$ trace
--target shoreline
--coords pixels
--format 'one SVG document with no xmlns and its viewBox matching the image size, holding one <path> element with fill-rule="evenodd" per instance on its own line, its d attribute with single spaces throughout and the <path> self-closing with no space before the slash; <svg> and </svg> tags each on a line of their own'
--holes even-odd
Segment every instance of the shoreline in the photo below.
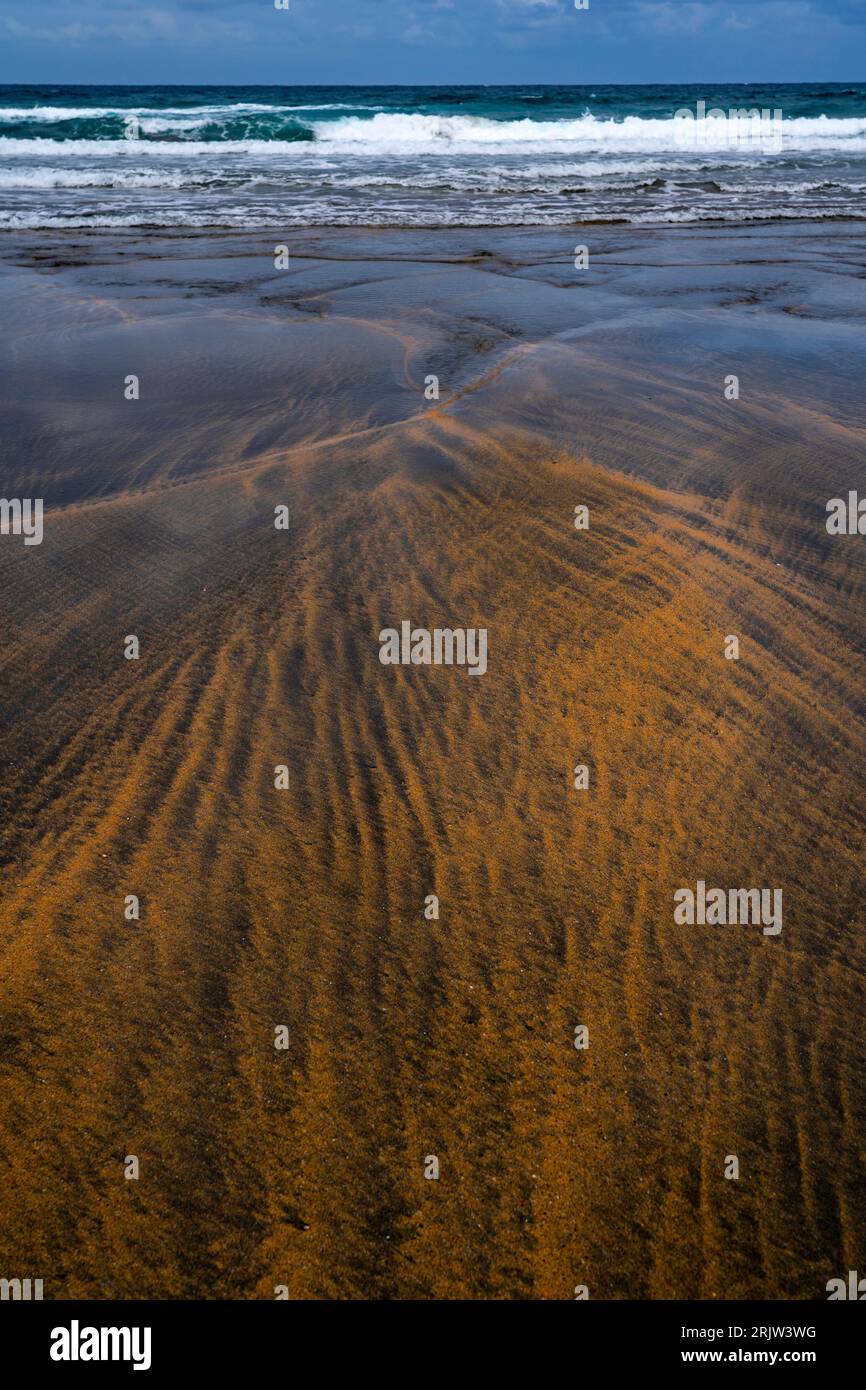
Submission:
<svg viewBox="0 0 866 1390">
<path fill-rule="evenodd" d="M 306 221 L 302 224 L 254 224 L 239 226 L 230 224 L 192 225 L 145 223 L 128 226 L 112 225 L 96 226 L 85 223 L 68 226 L 37 225 L 25 227 L 0 226 L 0 234 L 53 233 L 135 234 L 149 231 L 161 235 L 175 232 L 181 235 L 236 234 L 269 234 L 284 231 L 288 233 L 309 231 L 374 233 L 378 231 L 409 232 L 506 232 L 510 231 L 551 232 L 559 230 L 619 227 L 656 232 L 697 229 L 729 229 L 735 233 L 750 229 L 806 225 L 842 225 L 863 226 L 866 216 L 856 217 L 846 214 L 753 217 L 736 220 L 721 217 L 671 221 L 636 221 L 626 218 L 615 218 L 568 222 L 436 223 L 371 223 L 355 222 L 337 223 Z"/>
</svg>

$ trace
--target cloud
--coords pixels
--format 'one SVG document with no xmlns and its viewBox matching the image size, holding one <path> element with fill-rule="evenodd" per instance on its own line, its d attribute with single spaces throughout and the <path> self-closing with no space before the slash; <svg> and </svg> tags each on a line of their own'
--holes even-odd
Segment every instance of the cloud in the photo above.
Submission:
<svg viewBox="0 0 866 1390">
<path fill-rule="evenodd" d="M 706 29 L 710 24 L 719 25 L 719 4 L 712 5 L 702 0 L 681 0 L 680 4 L 672 0 L 636 0 L 634 7 L 635 23 L 641 31 L 650 31 L 663 35 L 694 34 Z"/>
<path fill-rule="evenodd" d="M 708 34 L 722 29 L 774 31 L 780 36 L 790 33 L 793 28 L 826 34 L 828 26 L 866 25 L 866 0 L 734 0 L 724 4 L 712 0 L 606 0 L 627 24 L 630 18 L 637 30 L 665 36 Z"/>
<path fill-rule="evenodd" d="M 23 42 L 60 45 L 104 44 L 112 41 L 132 45 L 159 43 L 206 43 L 218 40 L 237 42 L 250 41 L 256 37 L 254 28 L 244 21 L 214 17 L 202 20 L 189 19 L 175 11 L 151 10 L 120 17 L 48 25 L 23 22 L 13 15 L 4 19 L 7 34 Z"/>
<path fill-rule="evenodd" d="M 38 5 L 32 0 L 0 0 L 0 31 L 5 80 L 50 81 L 55 71 L 72 80 L 158 81 L 162 72 L 176 81 L 401 82 L 648 81 L 755 78 L 803 80 L 820 73 L 822 80 L 851 76 L 866 60 L 866 0 L 590 0 L 589 11 L 575 12 L 573 0 L 321 0 L 292 0 L 289 12 L 275 12 L 272 0 L 56 0 Z M 69 59 L 48 58 L 68 51 Z"/>
</svg>

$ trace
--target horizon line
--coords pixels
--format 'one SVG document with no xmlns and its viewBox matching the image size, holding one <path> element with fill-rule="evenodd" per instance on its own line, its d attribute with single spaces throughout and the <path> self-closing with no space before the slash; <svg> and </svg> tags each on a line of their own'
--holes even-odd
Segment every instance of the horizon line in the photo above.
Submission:
<svg viewBox="0 0 866 1390">
<path fill-rule="evenodd" d="M 622 88 L 647 87 L 754 87 L 769 86 L 790 87 L 822 85 L 828 87 L 845 86 L 856 84 L 866 86 L 866 78 L 835 80 L 814 79 L 810 80 L 788 81 L 767 78 L 747 81 L 742 80 L 626 82 L 590 81 L 579 83 L 543 82 L 513 82 L 505 83 L 483 82 L 384 83 L 328 82 L 305 83 L 299 82 L 194 82 L 190 83 L 147 81 L 133 83 L 32 81 L 28 82 L 0 82 L 0 87 L 55 87 L 128 88 L 157 87 L 186 89 L 191 87 L 208 88 L 298 88 L 310 90 L 332 88 L 356 88 L 360 90 L 433 90 L 439 88 L 472 90 L 482 88 L 511 89 L 532 88 L 583 89 L 591 87 Z"/>
</svg>

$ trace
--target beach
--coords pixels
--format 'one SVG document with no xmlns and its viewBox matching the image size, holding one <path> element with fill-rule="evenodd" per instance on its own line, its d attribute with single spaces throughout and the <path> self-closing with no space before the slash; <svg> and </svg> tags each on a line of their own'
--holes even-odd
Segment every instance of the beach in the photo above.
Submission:
<svg viewBox="0 0 866 1390">
<path fill-rule="evenodd" d="M 46 1299 L 274 1298 L 573 1299 L 580 1286 L 594 1299 L 824 1299 L 827 1280 L 862 1266 L 864 1063 L 860 1031 L 866 964 L 862 917 L 866 735 L 866 562 L 862 536 L 829 534 L 826 503 L 863 484 L 866 238 L 862 221 L 793 219 L 748 225 L 355 228 L 7 230 L 0 241 L 4 495 L 45 500 L 43 543 L 2 537 L 1 946 L 4 985 L 2 1266 L 45 1272 Z M 674 921 L 674 893 L 700 883 L 782 890 L 783 929 Z M 457 665 L 383 665 L 379 633 L 402 626 L 487 630 L 486 672 L 474 679 Z"/>
</svg>

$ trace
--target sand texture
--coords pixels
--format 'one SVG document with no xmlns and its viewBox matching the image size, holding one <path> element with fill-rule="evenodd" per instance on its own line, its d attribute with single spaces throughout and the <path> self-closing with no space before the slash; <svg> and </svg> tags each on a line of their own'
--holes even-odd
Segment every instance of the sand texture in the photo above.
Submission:
<svg viewBox="0 0 866 1390">
<path fill-rule="evenodd" d="M 827 535 L 825 501 L 864 483 L 866 341 L 863 231 L 804 227 L 768 231 L 351 233 L 292 237 L 290 269 L 274 270 L 274 237 L 30 237 L 0 247 L 3 496 L 45 497 L 44 543 L 0 536 L 0 1041 L 0 1248 L 2 1272 L 44 1278 L 46 1298 L 187 1298 L 374 1298 L 568 1299 L 584 1284 L 593 1298 L 825 1298 L 825 1281 L 866 1261 L 864 777 L 866 770 L 866 538 Z M 407 619 L 416 627 L 486 627 L 489 670 L 381 665 L 378 631 Z M 697 882 L 784 890 L 784 927 L 676 925 L 672 893 Z M 590 271 L 573 269 L 574 243 L 590 240 Z M 741 400 L 724 400 L 726 374 L 739 374 Z M 140 896 L 141 921 L 124 920 L 126 895 Z M 141 400 L 124 400 L 126 374 L 139 375 Z M 589 790 L 573 789 L 574 764 L 590 768 Z M 123 659 L 126 635 L 139 636 L 140 660 Z M 574 530 L 577 504 L 590 507 L 590 530 Z M 291 508 L 288 533 L 273 527 L 279 504 Z M 724 659 L 728 634 L 740 636 L 740 660 Z M 427 375 L 439 375 L 440 400 L 424 399 Z M 274 788 L 274 766 L 289 767 L 289 790 Z M 439 896 L 439 920 L 424 919 L 426 895 Z"/>
</svg>

